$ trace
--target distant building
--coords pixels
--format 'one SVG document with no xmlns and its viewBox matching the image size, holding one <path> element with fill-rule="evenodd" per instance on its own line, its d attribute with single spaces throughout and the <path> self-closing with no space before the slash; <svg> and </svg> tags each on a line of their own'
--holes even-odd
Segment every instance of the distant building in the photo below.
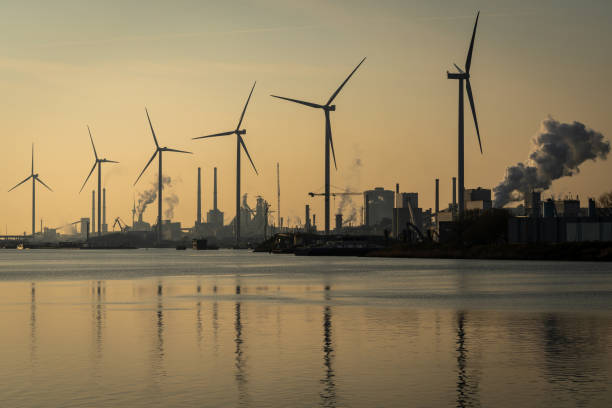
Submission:
<svg viewBox="0 0 612 408">
<path fill-rule="evenodd" d="M 83 239 L 84 239 L 88 236 L 89 232 L 90 224 L 90 218 L 86 217 L 88 218 L 81 218 L 80 221 L 80 232 Z"/>
<path fill-rule="evenodd" d="M 182 237 L 181 222 L 172 222 L 169 220 L 164 220 L 162 223 L 162 239 L 167 240 L 177 240 Z"/>
<path fill-rule="evenodd" d="M 133 227 L 133 231 L 151 231 L 151 225 L 148 223 L 143 221 L 142 217 L 142 213 L 140 213 L 138 217 L 138 221 L 134 222 Z"/>
<path fill-rule="evenodd" d="M 532 191 L 526 194 L 525 193 L 524 203 L 525 211 L 525 215 L 532 217 L 538 217 L 542 216 L 542 209 L 541 192 Z"/>
<path fill-rule="evenodd" d="M 224 220 L 224 213 L 221 211 L 217 209 L 213 209 L 207 212 L 207 223 L 211 224 L 211 225 L 220 227 L 223 226 Z"/>
<path fill-rule="evenodd" d="M 492 190 L 479 187 L 475 189 L 468 189 L 464 190 L 464 194 L 465 210 L 488 210 L 492 208 L 491 191 Z"/>
<path fill-rule="evenodd" d="M 45 227 L 43 233 L 43 240 L 47 241 L 48 242 L 53 241 L 57 241 L 57 234 L 56 229 L 52 228 L 49 228 Z"/>
<path fill-rule="evenodd" d="M 404 237 L 409 241 L 413 240 L 418 234 L 414 232 L 414 227 L 422 234 L 424 234 L 423 217 L 422 209 L 418 205 L 418 193 L 415 192 L 399 193 L 398 208 L 394 208 L 393 219 L 393 235 L 397 238 Z"/>
<path fill-rule="evenodd" d="M 395 193 L 391 190 L 386 190 L 382 187 L 378 187 L 373 190 L 364 191 L 365 222 L 366 226 L 372 227 L 387 223 L 391 226 L 393 215 Z"/>
<path fill-rule="evenodd" d="M 580 201 L 577 199 L 565 199 L 563 200 L 555 200 L 554 203 L 555 210 L 558 217 L 578 217 L 580 210 Z"/>
<path fill-rule="evenodd" d="M 401 193 L 400 195 L 401 199 L 400 202 L 401 208 L 408 208 L 408 204 L 409 205 L 414 209 L 419 208 L 418 197 L 418 193 L 416 192 L 411 192 L 407 193 Z"/>
</svg>

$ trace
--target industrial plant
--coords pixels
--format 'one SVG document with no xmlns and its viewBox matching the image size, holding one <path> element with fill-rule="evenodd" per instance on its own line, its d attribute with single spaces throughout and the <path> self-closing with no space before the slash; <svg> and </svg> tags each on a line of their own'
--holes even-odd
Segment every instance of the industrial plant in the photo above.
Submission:
<svg viewBox="0 0 612 408">
<path fill-rule="evenodd" d="M 84 248 L 193 247 L 198 249 L 235 248 L 252 248 L 273 252 L 292 252 L 304 254 L 363 254 L 393 245 L 450 244 L 461 247 L 473 244 L 550 244 L 554 243 L 612 241 L 612 203 L 590 198 L 581 202 L 578 196 L 555 197 L 547 192 L 554 180 L 575 174 L 586 160 L 606 159 L 610 151 L 610 142 L 601 134 L 578 122 L 562 123 L 550 118 L 543 122 L 541 131 L 533 140 L 534 145 L 527 161 L 508 168 L 503 181 L 493 188 L 481 187 L 466 188 L 464 142 L 464 90 L 467 95 L 481 155 L 483 151 L 471 82 L 471 66 L 479 17 L 477 13 L 463 69 L 454 63 L 457 72 L 447 72 L 447 79 L 459 80 L 457 176 L 442 182 L 442 188 L 450 188 L 452 201 L 445 206 L 440 203 L 440 179 L 435 179 L 434 208 L 424 208 L 420 205 L 419 192 L 409 189 L 402 191 L 399 186 L 372 186 L 365 189 L 348 188 L 332 190 L 330 157 L 338 171 L 333 141 L 330 114 L 337 109 L 333 103 L 344 87 L 366 60 L 362 59 L 325 102 L 320 104 L 274 95 L 272 97 L 323 111 L 325 119 L 324 158 L 324 192 L 304 192 L 303 217 L 289 224 L 281 215 L 280 164 L 276 163 L 276 207 L 266 196 L 244 194 L 241 167 L 242 152 L 246 155 L 256 176 L 258 171 L 244 141 L 247 131 L 242 127 L 246 112 L 255 90 L 254 82 L 241 112 L 235 129 L 193 138 L 200 139 L 236 135 L 236 153 L 235 213 L 228 218 L 218 206 L 218 169 L 214 166 L 211 187 L 203 188 L 202 167 L 197 167 L 196 210 L 193 225 L 184 225 L 173 220 L 174 207 L 179 203 L 179 197 L 171 193 L 164 196 L 164 188 L 172 187 L 173 179 L 162 171 L 163 152 L 192 154 L 188 151 L 160 146 L 149 113 L 145 107 L 147 121 L 154 143 L 154 152 L 134 182 L 135 187 L 153 161 L 158 158 L 157 181 L 133 198 L 131 224 L 117 216 L 106 217 L 107 188 L 102 186 L 102 163 L 120 164 L 119 162 L 99 157 L 90 128 L 87 129 L 95 160 L 79 191 L 83 191 L 97 167 L 97 188 L 91 191 L 91 217 L 80 217 L 65 225 L 36 228 L 36 183 L 51 191 L 34 170 L 34 145 L 32 151 L 31 174 L 9 191 L 32 179 L 32 217 L 31 234 L 1 236 L 0 247 L 71 247 Z M 321 226 L 317 222 L 317 215 L 311 210 L 318 197 L 325 199 Z M 143 217 L 152 204 L 158 205 L 154 224 L 145 222 Z M 212 208 L 204 209 L 202 197 L 206 188 L 212 196 Z M 479 227 L 483 219 L 489 224 Z M 120 193 L 108 190 L 109 195 Z"/>
</svg>

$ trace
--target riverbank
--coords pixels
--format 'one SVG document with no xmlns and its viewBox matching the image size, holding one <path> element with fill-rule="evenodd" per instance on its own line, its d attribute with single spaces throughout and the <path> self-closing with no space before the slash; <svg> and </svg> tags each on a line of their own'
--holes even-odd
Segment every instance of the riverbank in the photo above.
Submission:
<svg viewBox="0 0 612 408">
<path fill-rule="evenodd" d="M 612 243 L 602 242 L 580 242 L 578 243 L 563 243 L 549 244 L 537 243 L 527 244 L 501 244 L 477 245 L 466 247 L 457 247 L 433 244 L 397 245 L 369 252 L 366 257 L 413 258 L 465 259 L 515 260 L 547 260 L 570 261 L 589 261 L 612 262 Z"/>
</svg>

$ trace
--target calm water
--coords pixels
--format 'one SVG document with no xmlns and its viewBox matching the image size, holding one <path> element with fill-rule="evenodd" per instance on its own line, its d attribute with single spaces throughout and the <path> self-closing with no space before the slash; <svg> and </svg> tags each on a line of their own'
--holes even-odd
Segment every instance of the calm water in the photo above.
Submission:
<svg viewBox="0 0 612 408">
<path fill-rule="evenodd" d="M 612 265 L 584 263 L 313 258 L 226 251 L 135 250 L 131 251 L 36 250 L 26 251 L 0 250 L 0 406 L 5 407 L 167 407 L 215 407 L 219 406 L 284 407 L 612 407 Z"/>
</svg>

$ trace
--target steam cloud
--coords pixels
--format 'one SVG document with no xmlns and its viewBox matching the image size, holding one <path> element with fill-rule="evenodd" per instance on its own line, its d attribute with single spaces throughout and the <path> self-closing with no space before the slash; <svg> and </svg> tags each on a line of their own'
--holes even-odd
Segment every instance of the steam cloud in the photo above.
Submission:
<svg viewBox="0 0 612 408">
<path fill-rule="evenodd" d="M 337 213 L 342 214 L 347 213 L 348 215 L 343 217 L 343 224 L 349 224 L 356 221 L 357 217 L 357 211 L 351 195 L 343 195 L 342 194 Z M 359 184 L 360 174 L 361 168 L 363 164 L 360 158 L 356 158 L 352 163 L 351 172 L 346 190 L 348 192 L 352 192 L 356 190 L 355 186 Z"/>
<path fill-rule="evenodd" d="M 527 161 L 508 168 L 506 177 L 499 185 L 494 188 L 495 197 L 494 206 L 500 208 L 511 202 L 523 199 L 525 194 L 533 190 L 545 190 L 549 188 L 554 180 L 579 173 L 579 166 L 588 160 L 605 159 L 610 151 L 610 142 L 604 140 L 604 136 L 600 133 L 588 128 L 580 122 L 566 123 L 561 123 L 550 117 L 542 122 L 540 131 L 532 140 L 532 149 Z"/>
<path fill-rule="evenodd" d="M 151 186 L 151 187 L 143 192 L 139 193 L 137 208 L 137 211 L 140 217 L 144 212 L 149 204 L 150 204 L 156 200 L 158 188 L 157 175 L 156 180 Z M 162 187 L 170 187 L 172 183 L 172 179 L 168 176 L 164 176 L 162 179 Z M 176 202 L 170 203 L 170 215 L 173 216 L 173 208 L 178 202 L 178 198 L 176 198 Z M 168 203 L 167 199 L 172 197 L 168 197 L 165 201 Z M 168 214 L 168 210 L 166 210 L 166 214 Z M 169 217 L 166 215 L 167 219 Z"/>
<path fill-rule="evenodd" d="M 166 204 L 166 208 L 167 207 L 164 213 L 165 217 L 165 218 L 169 220 L 173 218 L 174 214 L 174 207 L 179 203 L 179 199 L 177 195 L 173 193 L 163 199 Z"/>
</svg>

